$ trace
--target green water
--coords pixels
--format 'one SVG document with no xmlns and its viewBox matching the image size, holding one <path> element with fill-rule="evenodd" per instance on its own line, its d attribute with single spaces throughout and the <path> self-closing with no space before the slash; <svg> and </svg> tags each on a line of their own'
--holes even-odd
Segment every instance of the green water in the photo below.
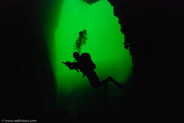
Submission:
<svg viewBox="0 0 184 123">
<path fill-rule="evenodd" d="M 125 49 L 123 44 L 124 42 L 124 34 L 121 33 L 121 27 L 118 22 L 118 18 L 113 14 L 113 6 L 106 0 L 101 0 L 91 5 L 87 4 L 87 3 L 80 0 L 63 0 L 61 10 L 59 23 L 56 31 L 55 32 L 55 40 L 50 42 L 52 44 L 50 48 L 53 49 L 51 54 L 53 54 L 51 58 L 55 75 L 57 82 L 57 89 L 58 99 L 64 100 L 68 97 L 75 97 L 79 95 L 84 94 L 85 90 L 92 91 L 90 93 L 95 93 L 93 89 L 89 83 L 86 77 L 84 78 L 82 77 L 82 73 L 70 70 L 63 64 L 60 63 L 63 61 L 75 61 L 72 55 L 75 50 L 73 46 L 78 38 L 78 33 L 83 30 L 87 30 L 87 37 L 86 44 L 81 47 L 81 51 L 82 53 L 86 52 L 90 54 L 92 59 L 96 65 L 96 69 L 95 70 L 101 81 L 111 75 L 118 83 L 126 84 L 127 80 L 131 75 L 132 62 L 132 58 L 128 50 Z M 70 101 L 73 99 L 69 99 Z"/>
</svg>

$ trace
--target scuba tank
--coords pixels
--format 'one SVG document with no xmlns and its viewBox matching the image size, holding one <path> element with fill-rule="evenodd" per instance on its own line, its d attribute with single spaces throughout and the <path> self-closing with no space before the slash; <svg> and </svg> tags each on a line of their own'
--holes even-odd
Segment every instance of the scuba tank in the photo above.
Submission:
<svg viewBox="0 0 184 123">
<path fill-rule="evenodd" d="M 86 68 L 93 70 L 97 67 L 96 66 L 93 62 L 89 54 L 87 53 L 83 53 L 81 56 L 82 61 L 81 59 L 83 66 L 84 64 Z"/>
</svg>

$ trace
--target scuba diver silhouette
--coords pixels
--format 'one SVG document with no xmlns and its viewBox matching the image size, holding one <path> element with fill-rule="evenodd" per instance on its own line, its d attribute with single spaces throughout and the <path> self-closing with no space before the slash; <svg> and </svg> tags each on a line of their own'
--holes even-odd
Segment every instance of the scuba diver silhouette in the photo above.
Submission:
<svg viewBox="0 0 184 123">
<path fill-rule="evenodd" d="M 87 77 L 91 85 L 95 88 L 97 88 L 103 86 L 107 87 L 108 86 L 108 82 L 110 82 L 110 81 L 116 85 L 118 87 L 123 89 L 126 88 L 117 82 L 111 77 L 110 76 L 106 79 L 102 81 L 101 82 L 95 71 L 94 70 L 96 67 L 94 63 L 93 63 L 91 59 L 90 54 L 86 53 L 84 53 L 80 56 L 78 52 L 74 52 L 73 55 L 73 56 L 75 59 L 75 61 L 73 62 L 68 62 L 70 61 L 65 62 L 61 62 L 64 64 L 70 68 L 68 69 L 75 70 L 78 72 L 79 72 L 79 70 L 83 73 L 83 77 Z"/>
</svg>

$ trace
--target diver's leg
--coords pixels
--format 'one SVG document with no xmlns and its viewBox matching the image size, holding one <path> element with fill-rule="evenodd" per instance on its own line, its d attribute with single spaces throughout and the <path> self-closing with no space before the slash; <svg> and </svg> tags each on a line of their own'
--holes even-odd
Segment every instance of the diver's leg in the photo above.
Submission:
<svg viewBox="0 0 184 123">
<path fill-rule="evenodd" d="M 110 76 L 109 75 L 109 79 L 108 77 L 109 81 L 110 81 L 118 87 L 122 89 L 125 89 L 125 86 L 122 85 L 116 81 Z"/>
<path fill-rule="evenodd" d="M 98 87 L 104 86 L 104 94 L 105 100 L 108 96 L 108 86 L 109 78 L 106 79 L 100 82 L 98 82 Z"/>
<path fill-rule="evenodd" d="M 99 86 L 108 86 L 108 82 L 110 81 L 112 81 L 108 78 L 104 80 L 99 83 Z"/>
</svg>

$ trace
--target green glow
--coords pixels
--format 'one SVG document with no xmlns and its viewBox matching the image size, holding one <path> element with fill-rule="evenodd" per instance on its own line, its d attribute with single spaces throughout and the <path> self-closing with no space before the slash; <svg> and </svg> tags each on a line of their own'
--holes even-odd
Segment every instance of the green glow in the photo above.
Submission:
<svg viewBox="0 0 184 123">
<path fill-rule="evenodd" d="M 55 33 L 55 41 L 51 42 L 53 47 L 51 47 L 53 54 L 52 58 L 51 58 L 57 82 L 58 96 L 64 93 L 72 93 L 76 89 L 92 88 L 88 81 L 86 77 L 84 78 L 82 77 L 82 73 L 77 73 L 79 72 L 69 70 L 64 64 L 61 64 L 62 61 L 73 61 L 74 59 L 72 55 L 75 50 L 73 46 L 78 37 L 79 32 L 85 29 L 87 30 L 87 36 L 86 45 L 82 46 L 81 53 L 86 52 L 91 54 L 92 59 L 96 65 L 96 69 L 95 70 L 101 81 L 109 76 L 111 76 L 120 83 L 124 84 L 131 74 L 132 60 L 131 56 L 128 50 L 125 49 L 123 44 L 124 42 L 124 35 L 120 32 L 121 27 L 118 22 L 118 18 L 113 14 L 113 6 L 106 0 L 101 0 L 91 5 L 90 5 L 80 0 L 64 0 L 62 4 L 62 8 L 60 16 L 60 20 L 57 29 Z"/>
</svg>

